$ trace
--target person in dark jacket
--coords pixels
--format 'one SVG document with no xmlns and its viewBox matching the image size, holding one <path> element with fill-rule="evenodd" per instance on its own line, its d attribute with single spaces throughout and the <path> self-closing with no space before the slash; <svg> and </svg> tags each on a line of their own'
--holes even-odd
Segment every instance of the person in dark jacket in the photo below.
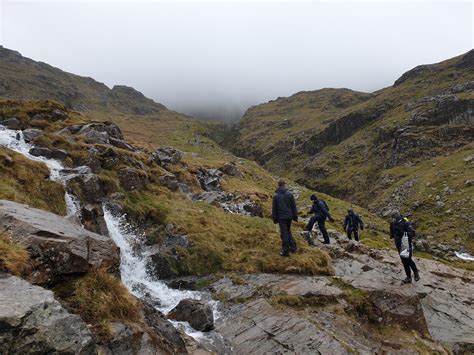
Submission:
<svg viewBox="0 0 474 355">
<path fill-rule="evenodd" d="M 356 241 L 359 241 L 359 227 L 362 231 L 364 229 L 364 225 L 362 220 L 358 214 L 354 212 L 350 207 L 346 216 L 346 218 L 345 216 L 343 227 L 346 232 L 349 239 L 352 240 L 352 234 L 353 234 Z"/>
<path fill-rule="evenodd" d="M 404 258 L 400 256 L 407 277 L 403 280 L 403 284 L 412 283 L 411 273 L 413 270 L 415 282 L 420 279 L 419 273 L 417 267 L 415 263 L 412 259 L 412 240 L 415 235 L 415 231 L 412 224 L 406 218 L 401 215 L 399 211 L 395 211 L 392 215 L 393 220 L 390 225 L 390 238 L 394 239 L 396 247 L 400 255 L 402 244 L 402 239 L 404 234 L 407 233 L 409 245 L 409 258 Z"/>
<path fill-rule="evenodd" d="M 329 244 L 330 242 L 329 236 L 327 231 L 325 227 L 325 222 L 328 218 L 332 223 L 335 220 L 330 216 L 329 210 L 325 201 L 318 199 L 316 195 L 311 195 L 310 199 L 314 202 L 308 214 L 315 214 L 310 219 L 308 223 L 305 228 L 307 232 L 311 233 L 315 223 L 317 222 L 324 239 L 324 244 Z"/>
<path fill-rule="evenodd" d="M 290 252 L 296 252 L 297 246 L 295 241 L 292 235 L 291 228 L 292 221 L 298 222 L 298 214 L 295 199 L 292 193 L 288 191 L 286 184 L 282 179 L 278 183 L 278 188 L 275 192 L 273 199 L 272 212 L 272 218 L 275 224 L 279 224 L 281 240 L 282 242 L 282 248 L 280 255 L 285 257 L 289 256 Z"/>
</svg>

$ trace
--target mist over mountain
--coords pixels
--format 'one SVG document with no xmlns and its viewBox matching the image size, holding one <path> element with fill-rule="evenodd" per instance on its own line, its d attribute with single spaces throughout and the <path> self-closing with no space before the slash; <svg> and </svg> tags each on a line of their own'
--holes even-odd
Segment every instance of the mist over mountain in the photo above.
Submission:
<svg viewBox="0 0 474 355">
<path fill-rule="evenodd" d="M 419 64 L 437 62 L 466 52 L 472 48 L 472 4 L 468 2 L 377 3 L 373 2 L 357 3 L 348 1 L 343 7 L 340 2 L 270 2 L 262 1 L 212 2 L 148 1 L 140 2 L 120 1 L 113 7 L 108 2 L 36 1 L 3 1 L 0 10 L 0 41 L 3 46 L 19 51 L 23 56 L 47 63 L 68 72 L 95 79 L 111 88 L 116 85 L 126 85 L 134 88 L 153 100 L 177 111 L 204 118 L 236 119 L 250 106 L 282 96 L 289 96 L 296 92 L 326 87 L 343 88 L 369 92 L 391 85 L 401 74 Z M 38 17 L 49 19 L 38 26 Z"/>
</svg>

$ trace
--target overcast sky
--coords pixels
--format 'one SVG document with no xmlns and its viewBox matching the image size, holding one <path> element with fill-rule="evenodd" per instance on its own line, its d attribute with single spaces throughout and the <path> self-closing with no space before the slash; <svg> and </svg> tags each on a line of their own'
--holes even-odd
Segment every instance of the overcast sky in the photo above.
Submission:
<svg viewBox="0 0 474 355">
<path fill-rule="evenodd" d="M 34 1 L 0 0 L 0 41 L 5 47 L 20 51 L 23 55 L 80 75 L 92 77 L 111 86 L 121 84 L 132 86 L 146 95 L 178 111 L 196 115 L 220 117 L 239 116 L 248 106 L 304 90 L 312 90 L 324 87 L 346 87 L 363 91 L 372 91 L 390 85 L 405 71 L 419 64 L 437 62 L 467 51 L 473 47 L 473 1 L 415 2 L 297 1 L 151 1 Z"/>
</svg>

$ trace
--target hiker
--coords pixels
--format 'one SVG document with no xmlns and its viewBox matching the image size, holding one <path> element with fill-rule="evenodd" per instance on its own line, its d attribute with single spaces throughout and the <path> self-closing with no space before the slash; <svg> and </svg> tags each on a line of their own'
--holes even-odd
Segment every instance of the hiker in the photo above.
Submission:
<svg viewBox="0 0 474 355">
<path fill-rule="evenodd" d="M 364 229 L 364 225 L 362 220 L 358 214 L 354 212 L 352 208 L 349 208 L 346 216 L 344 220 L 343 228 L 346 232 L 349 239 L 352 240 L 352 234 L 353 234 L 356 241 L 359 241 L 359 227 L 362 231 Z"/>
<path fill-rule="evenodd" d="M 291 228 L 292 221 L 298 222 L 298 214 L 295 199 L 292 193 L 288 191 L 285 181 L 281 180 L 278 183 L 278 187 L 273 197 L 272 218 L 275 224 L 279 223 L 281 242 L 282 240 L 282 248 L 280 255 L 284 257 L 289 257 L 290 252 L 295 253 L 297 249 L 296 243 L 292 235 Z"/>
<path fill-rule="evenodd" d="M 415 282 L 420 279 L 419 273 L 416 265 L 412 258 L 412 240 L 415 235 L 415 230 L 412 224 L 408 220 L 408 219 L 402 216 L 399 211 L 394 211 L 392 215 L 393 220 L 390 225 L 390 238 L 394 239 L 396 247 L 398 251 L 407 277 L 402 281 L 403 284 L 412 283 L 411 272 L 413 270 Z M 406 235 L 406 242 L 403 240 Z"/>
<path fill-rule="evenodd" d="M 330 244 L 329 236 L 325 227 L 325 222 L 328 218 L 332 223 L 334 220 L 331 216 L 329 212 L 329 208 L 325 201 L 318 199 L 316 195 L 312 194 L 310 198 L 313 204 L 309 213 L 310 214 L 314 213 L 314 215 L 309 221 L 305 228 L 307 232 L 311 233 L 315 223 L 317 222 L 324 239 L 324 244 Z"/>
</svg>

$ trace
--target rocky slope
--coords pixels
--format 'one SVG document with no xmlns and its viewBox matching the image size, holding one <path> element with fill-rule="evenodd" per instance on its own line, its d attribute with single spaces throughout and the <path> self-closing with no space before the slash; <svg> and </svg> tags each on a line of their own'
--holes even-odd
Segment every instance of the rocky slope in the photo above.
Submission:
<svg viewBox="0 0 474 355">
<path fill-rule="evenodd" d="M 0 325 L 0 345 L 11 353 L 25 352 L 25 342 L 36 352 L 123 354 L 162 353 L 185 353 L 314 352 L 331 353 L 334 348 L 341 352 L 462 352 L 472 350 L 472 273 L 430 261 L 421 261 L 423 279 L 420 284 L 399 288 L 401 267 L 395 253 L 383 250 L 391 246 L 386 234 L 387 222 L 366 210 L 355 206 L 367 223 L 360 245 L 346 242 L 334 231 L 340 242 L 330 247 L 313 247 L 298 239 L 299 251 L 290 258 L 278 259 L 279 236 L 270 218 L 271 198 L 277 178 L 253 162 L 232 155 L 207 138 L 210 128 L 197 122 L 136 113 L 121 113 L 115 110 L 78 112 L 54 101 L 25 101 L 8 99 L 0 101 L 0 246 L 1 297 L 8 300 L 7 307 L 0 307 Z M 330 226 L 341 231 L 340 221 L 351 204 L 321 193 L 338 222 Z M 310 190 L 290 183 L 302 212 L 308 207 Z M 37 296 L 29 301 L 11 296 L 28 289 Z M 372 96 L 355 93 L 357 105 L 365 104 Z M 103 112 L 114 113 L 113 122 L 104 120 Z M 352 105 L 354 101 L 345 97 L 340 105 Z M 74 331 L 74 345 L 66 336 Z M 25 281 L 3 273 L 20 275 Z M 295 233 L 303 226 L 301 221 L 295 227 Z M 57 330 L 54 334 L 45 325 Z"/>
<path fill-rule="evenodd" d="M 244 274 L 206 279 L 207 287 L 222 303 L 223 318 L 215 323 L 218 330 L 237 354 L 258 353 L 355 353 L 471 353 L 474 348 L 474 317 L 472 292 L 474 281 L 470 273 L 435 262 L 422 259 L 416 259 L 423 277 L 417 284 L 401 286 L 402 270 L 398 254 L 391 251 L 373 250 L 348 239 L 332 230 L 331 237 L 337 241 L 328 247 L 317 241 L 315 247 L 324 249 L 330 254 L 335 272 L 334 276 L 318 276 L 306 277 L 276 274 Z M 188 278 L 172 284 L 192 287 L 203 283 L 200 279 Z"/>
<path fill-rule="evenodd" d="M 288 98 L 282 98 L 250 108 L 233 134 L 237 141 L 229 143 L 238 154 L 254 159 L 273 172 L 293 178 L 305 185 L 366 207 L 380 215 L 388 215 L 392 209 L 399 208 L 417 222 L 419 232 L 430 241 L 440 241 L 449 246 L 474 252 L 472 216 L 474 212 L 472 200 L 474 193 L 472 181 L 474 124 L 473 113 L 474 52 L 470 51 L 464 55 L 436 64 L 418 66 L 404 74 L 393 86 L 368 94 L 356 92 L 346 89 L 327 89 L 298 93 Z"/>
</svg>

